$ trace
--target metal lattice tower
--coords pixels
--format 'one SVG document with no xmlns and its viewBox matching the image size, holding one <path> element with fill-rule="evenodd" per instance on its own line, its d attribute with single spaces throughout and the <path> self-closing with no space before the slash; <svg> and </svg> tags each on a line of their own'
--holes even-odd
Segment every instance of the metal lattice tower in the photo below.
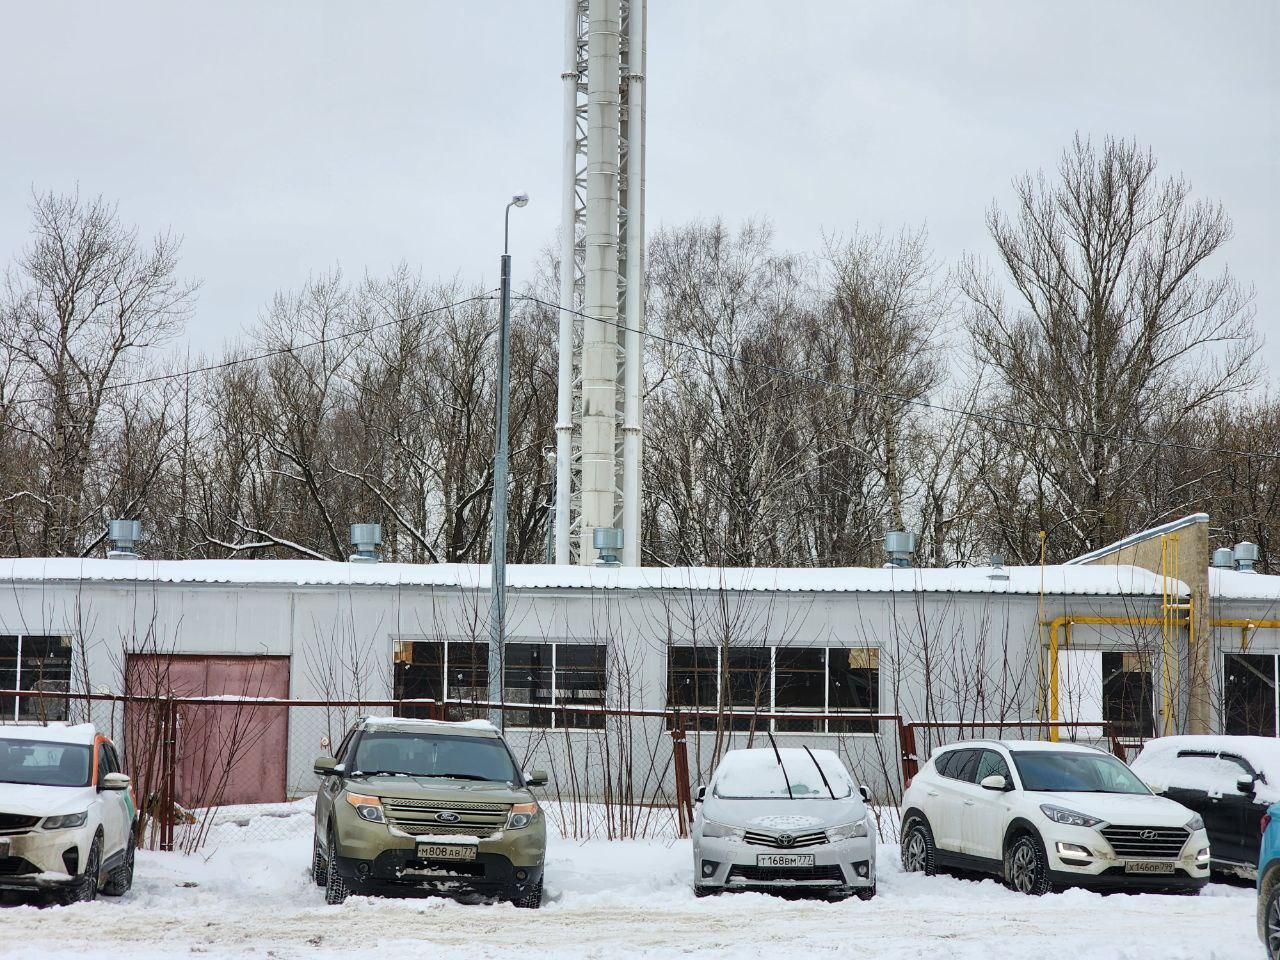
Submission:
<svg viewBox="0 0 1280 960">
<path fill-rule="evenodd" d="M 593 532 L 600 527 L 621 527 L 625 532 L 622 562 L 633 567 L 640 564 L 642 420 L 641 416 L 644 273 L 644 92 L 646 0 L 566 0 L 564 66 L 564 116 L 561 268 L 557 434 L 555 553 L 557 563 L 594 563 Z"/>
</svg>

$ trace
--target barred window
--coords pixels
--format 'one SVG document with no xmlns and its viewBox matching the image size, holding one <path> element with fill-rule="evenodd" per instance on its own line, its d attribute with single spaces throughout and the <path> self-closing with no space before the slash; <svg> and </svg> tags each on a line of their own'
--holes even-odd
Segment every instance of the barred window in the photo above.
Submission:
<svg viewBox="0 0 1280 960">
<path fill-rule="evenodd" d="M 13 720 L 67 720 L 69 705 L 66 695 L 70 689 L 72 657 L 71 638 L 58 636 L 11 635 L 0 637 L 0 688 L 65 695 L 46 697 L 0 697 L 0 719 Z"/>
</svg>

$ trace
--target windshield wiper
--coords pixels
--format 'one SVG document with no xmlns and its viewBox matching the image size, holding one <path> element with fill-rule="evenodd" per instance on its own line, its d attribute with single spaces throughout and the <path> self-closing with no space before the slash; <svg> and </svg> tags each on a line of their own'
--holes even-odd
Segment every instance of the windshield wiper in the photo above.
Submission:
<svg viewBox="0 0 1280 960">
<path fill-rule="evenodd" d="M 837 799 L 825 773 L 822 769 L 808 745 L 804 745 L 804 749 L 818 770 L 820 776 L 830 795 L 833 800 Z"/>
<path fill-rule="evenodd" d="M 356 770 L 348 775 L 354 777 L 385 776 L 413 776 L 405 771 L 375 770 L 367 771 L 363 770 Z"/>
<path fill-rule="evenodd" d="M 789 799 L 793 800 L 795 799 L 787 772 L 781 758 L 772 730 L 767 731 L 767 732 L 786 785 Z"/>
<path fill-rule="evenodd" d="M 419 776 L 451 779 L 480 781 L 487 781 L 491 778 L 479 775 L 460 773 L 429 773 L 417 775 Z"/>
</svg>

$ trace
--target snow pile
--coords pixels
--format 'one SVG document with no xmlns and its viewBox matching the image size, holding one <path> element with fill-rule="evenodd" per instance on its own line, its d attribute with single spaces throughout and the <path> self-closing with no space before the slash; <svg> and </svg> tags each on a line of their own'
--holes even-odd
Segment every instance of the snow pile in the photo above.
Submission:
<svg viewBox="0 0 1280 960">
<path fill-rule="evenodd" d="M 1219 795 L 1237 794 L 1236 781 L 1248 774 L 1236 761 L 1216 755 L 1223 753 L 1242 757 L 1266 778 L 1266 783 L 1258 782 L 1254 788 L 1257 801 L 1268 804 L 1280 802 L 1280 739 L 1250 736 L 1185 735 L 1159 738 L 1147 742 L 1139 756 L 1131 764 L 1133 770 L 1153 789 L 1159 792 L 1169 788 L 1200 790 Z M 1179 753 L 1189 751 L 1215 756 L 1178 757 Z"/>
</svg>

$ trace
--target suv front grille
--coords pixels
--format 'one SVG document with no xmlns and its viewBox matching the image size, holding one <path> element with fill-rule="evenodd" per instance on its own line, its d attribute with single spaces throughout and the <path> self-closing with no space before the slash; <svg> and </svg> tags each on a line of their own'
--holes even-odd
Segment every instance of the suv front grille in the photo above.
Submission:
<svg viewBox="0 0 1280 960">
<path fill-rule="evenodd" d="M 1118 857 L 1129 859 L 1177 859 L 1189 836 L 1188 831 L 1182 828 L 1130 826 L 1110 826 L 1101 831 L 1114 850 Z"/>
<path fill-rule="evenodd" d="M 747 830 L 744 839 L 746 843 L 778 849 L 793 849 L 824 844 L 828 842 L 824 831 L 811 831 L 789 834 L 772 834 Z M 787 843 L 781 842 L 780 837 L 790 837 L 791 842 Z"/>
<path fill-rule="evenodd" d="M 510 805 L 497 803 L 461 802 L 444 804 L 434 801 L 383 798 L 383 811 L 390 825 L 412 836 L 431 835 L 464 835 L 488 837 L 502 829 L 507 822 Z M 443 821 L 437 818 L 442 814 L 453 814 L 457 819 L 449 817 Z"/>
<path fill-rule="evenodd" d="M 12 856 L 0 858 L 0 876 L 17 876 L 21 875 L 39 873 L 39 868 L 34 864 L 20 857 Z"/>
<path fill-rule="evenodd" d="M 750 882 L 795 881 L 822 881 L 844 883 L 844 877 L 840 867 L 836 865 L 805 867 L 764 867 L 740 865 L 731 869 L 728 878 L 731 882 L 735 878 Z"/>
<path fill-rule="evenodd" d="M 6 813 L 0 813 L 0 834 L 10 834 L 24 832 L 34 827 L 39 821 L 40 817 Z"/>
</svg>

